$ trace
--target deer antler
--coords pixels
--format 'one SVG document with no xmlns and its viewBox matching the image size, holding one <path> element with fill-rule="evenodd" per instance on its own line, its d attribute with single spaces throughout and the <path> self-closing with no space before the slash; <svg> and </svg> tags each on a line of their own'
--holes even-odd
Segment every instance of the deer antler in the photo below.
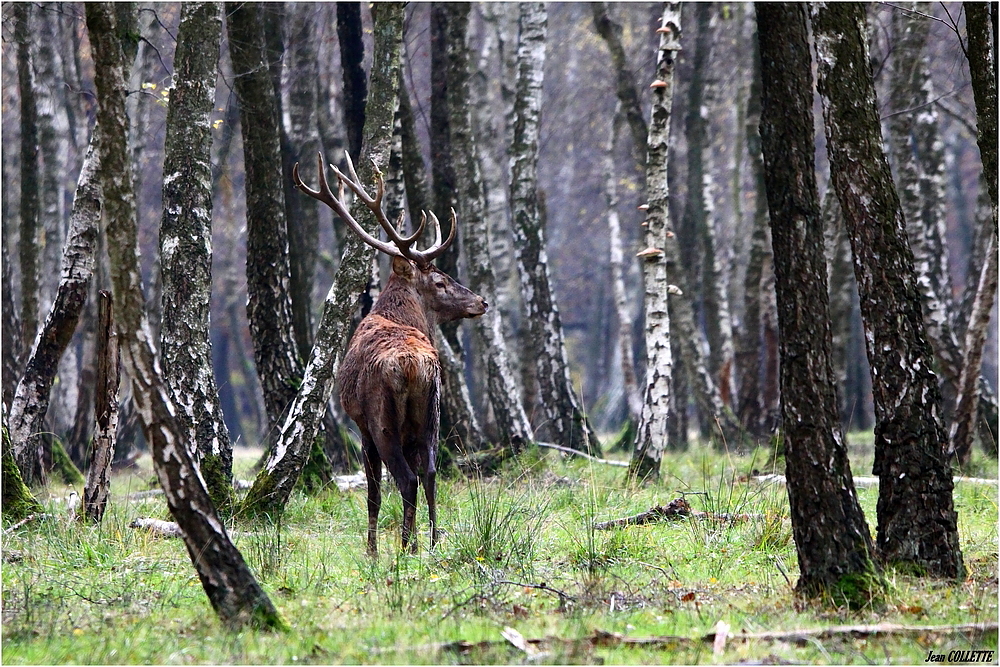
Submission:
<svg viewBox="0 0 1000 667">
<path fill-rule="evenodd" d="M 422 214 L 420 223 L 416 231 L 410 236 L 401 236 L 396 228 L 401 225 L 404 214 L 400 214 L 395 227 L 388 219 L 382 206 L 385 189 L 384 178 L 377 166 L 373 163 L 376 180 L 376 193 L 373 198 L 361 185 L 349 154 L 345 153 L 349 176 L 340 171 L 337 167 L 330 165 L 339 181 L 338 195 L 334 196 L 327 182 L 322 153 L 318 153 L 319 190 L 313 190 L 302 182 L 298 173 L 298 162 L 293 166 L 292 181 L 302 192 L 330 207 L 368 245 L 387 254 L 408 259 L 424 267 L 446 250 L 454 239 L 457 222 L 455 211 L 451 210 L 451 231 L 446 241 L 442 244 L 440 224 L 434 213 L 429 213 L 435 229 L 435 243 L 425 251 L 417 251 L 411 247 L 425 230 L 427 214 Z M 392 243 L 386 243 L 366 232 L 352 216 L 344 198 L 344 187 L 345 183 L 374 215 Z"/>
</svg>

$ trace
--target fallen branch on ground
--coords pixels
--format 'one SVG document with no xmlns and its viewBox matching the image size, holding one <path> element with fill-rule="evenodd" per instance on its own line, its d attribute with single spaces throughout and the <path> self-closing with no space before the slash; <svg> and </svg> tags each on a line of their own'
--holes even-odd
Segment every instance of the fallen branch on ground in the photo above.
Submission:
<svg viewBox="0 0 1000 667">
<path fill-rule="evenodd" d="M 164 537 L 173 538 L 183 538 L 183 533 L 177 523 L 150 518 L 135 518 L 129 525 L 129 527 L 146 529 L 151 533 Z"/>
<path fill-rule="evenodd" d="M 3 532 L 7 534 L 35 520 L 49 518 L 53 518 L 53 515 L 44 513 L 34 513 L 17 522 L 6 528 Z"/>
<path fill-rule="evenodd" d="M 154 489 L 130 493 L 125 497 L 129 500 L 139 500 L 164 494 L 163 489 Z"/>
<path fill-rule="evenodd" d="M 637 525 L 690 518 L 722 522 L 746 521 L 766 518 L 762 515 L 739 513 L 735 514 L 725 513 L 716 513 L 693 510 L 683 497 L 670 501 L 667 505 L 655 506 L 644 512 L 627 517 L 596 523 L 595 528 L 599 530 L 605 530 L 633 525 Z"/>
<path fill-rule="evenodd" d="M 513 645 L 526 653 L 533 654 L 557 646 L 573 650 L 601 647 L 633 646 L 651 649 L 675 649 L 681 647 L 692 647 L 708 644 L 714 648 L 724 641 L 742 641 L 791 642 L 801 645 L 811 641 L 845 637 L 857 638 L 891 637 L 932 639 L 945 636 L 964 635 L 969 641 L 976 642 L 986 635 L 998 633 L 998 622 L 991 621 L 977 623 L 937 626 L 909 626 L 886 623 L 874 625 L 860 625 L 838 626 L 752 633 L 742 632 L 721 634 L 713 631 L 697 637 L 673 636 L 628 637 L 620 634 L 596 630 L 592 636 L 576 639 L 565 639 L 556 637 L 524 638 L 517 634 L 513 641 L 507 632 L 502 640 L 488 640 L 477 642 L 459 641 L 410 647 L 390 647 L 379 652 L 397 651 L 402 649 L 443 651 L 463 654 Z M 716 629 L 723 630 L 726 626 L 717 624 Z"/>
<path fill-rule="evenodd" d="M 621 461 L 617 461 L 599 458 L 577 450 L 555 444 L 542 442 L 536 442 L 535 444 L 540 447 L 554 449 L 569 454 L 582 457 L 595 462 L 620 467 L 628 467 L 629 463 Z"/>
<path fill-rule="evenodd" d="M 995 486 L 999 483 L 997 479 L 956 476 L 953 479 L 955 483 L 964 483 L 980 485 L 991 485 Z M 757 475 L 750 477 L 750 480 L 759 483 L 770 483 L 784 485 L 786 482 L 785 476 L 778 474 L 768 474 L 764 475 Z M 857 476 L 853 478 L 855 488 L 870 488 L 878 485 L 879 481 L 878 477 L 868 476 Z"/>
</svg>

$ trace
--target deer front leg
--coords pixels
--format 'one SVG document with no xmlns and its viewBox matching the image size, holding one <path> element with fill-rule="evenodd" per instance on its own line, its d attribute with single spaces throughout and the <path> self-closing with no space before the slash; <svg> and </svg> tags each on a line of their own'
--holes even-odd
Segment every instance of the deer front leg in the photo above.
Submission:
<svg viewBox="0 0 1000 667">
<path fill-rule="evenodd" d="M 428 400 L 427 419 L 425 426 L 425 456 L 426 468 L 423 474 L 423 483 L 428 509 L 431 549 L 435 546 L 438 538 L 436 516 L 436 453 L 438 444 L 440 417 L 440 389 L 439 380 L 434 385 Z"/>
<path fill-rule="evenodd" d="M 372 441 L 368 438 L 363 438 L 363 460 L 367 484 L 367 505 L 368 513 L 367 552 L 372 558 L 377 557 L 377 525 L 381 502 L 381 490 L 382 462 Z"/>
</svg>

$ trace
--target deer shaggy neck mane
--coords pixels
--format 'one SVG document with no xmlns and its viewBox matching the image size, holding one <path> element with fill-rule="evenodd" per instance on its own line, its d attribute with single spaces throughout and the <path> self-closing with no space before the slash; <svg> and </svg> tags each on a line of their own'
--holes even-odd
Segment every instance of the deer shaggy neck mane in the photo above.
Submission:
<svg viewBox="0 0 1000 667">
<path fill-rule="evenodd" d="M 426 335 L 429 339 L 433 340 L 431 328 L 437 322 L 432 312 L 427 312 L 422 305 L 422 301 L 413 282 L 392 274 L 385 288 L 372 308 L 371 314 L 379 316 L 396 323 L 416 328 Z"/>
</svg>

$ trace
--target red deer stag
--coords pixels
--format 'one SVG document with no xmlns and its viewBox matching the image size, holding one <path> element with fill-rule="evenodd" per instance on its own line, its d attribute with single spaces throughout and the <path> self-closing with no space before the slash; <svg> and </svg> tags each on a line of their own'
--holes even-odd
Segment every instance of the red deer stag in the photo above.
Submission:
<svg viewBox="0 0 1000 667">
<path fill-rule="evenodd" d="M 304 193 L 326 204 L 366 243 L 392 257 L 392 276 L 368 315 L 361 322 L 351 340 L 338 375 L 342 406 L 360 428 L 368 490 L 368 553 L 377 555 L 377 520 L 380 509 L 382 464 L 387 466 L 401 492 L 403 504 L 402 546 L 415 552 L 417 544 L 412 535 L 415 519 L 418 476 L 422 479 L 428 506 L 432 548 L 437 541 L 435 487 L 440 404 L 440 365 L 432 334 L 439 323 L 482 315 L 487 309 L 487 302 L 431 264 L 455 238 L 456 216 L 451 210 L 451 232 L 442 244 L 440 224 L 432 212 L 430 216 L 437 236 L 433 246 L 421 252 L 412 247 L 425 228 L 427 214 L 423 214 L 419 227 L 411 236 L 403 237 L 397 230 L 404 218 L 401 213 L 394 228 L 383 211 L 384 179 L 376 167 L 377 192 L 373 199 L 360 184 L 350 157 L 346 156 L 350 178 L 333 166 L 340 185 L 336 198 L 328 187 L 321 153 L 319 157 L 319 191 L 310 189 L 299 179 L 297 163 L 293 171 L 293 182 Z M 391 241 L 387 243 L 367 233 L 351 215 L 343 196 L 345 183 L 372 212 Z"/>
</svg>

